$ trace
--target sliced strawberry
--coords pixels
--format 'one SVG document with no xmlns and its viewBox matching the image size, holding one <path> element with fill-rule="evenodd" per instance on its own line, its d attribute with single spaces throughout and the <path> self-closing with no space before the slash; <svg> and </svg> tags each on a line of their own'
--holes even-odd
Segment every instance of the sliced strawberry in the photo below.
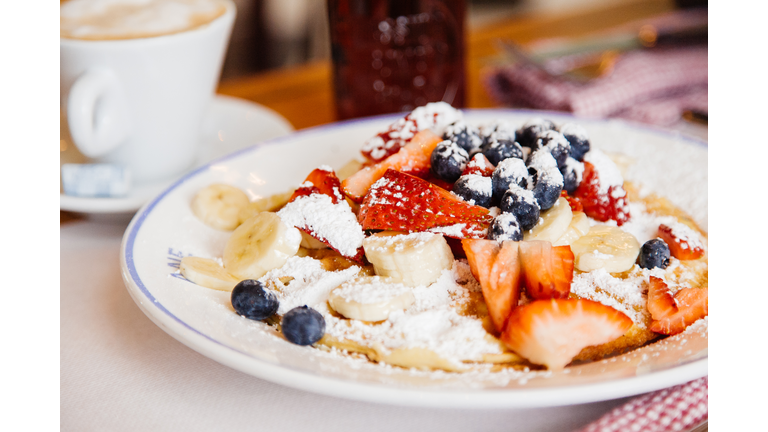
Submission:
<svg viewBox="0 0 768 432">
<path fill-rule="evenodd" d="M 319 168 L 312 171 L 307 177 L 302 185 L 294 192 L 289 201 L 293 201 L 300 196 L 308 196 L 314 193 L 324 194 L 330 197 L 335 205 L 343 199 L 341 192 L 341 183 L 333 170 L 329 171 Z"/>
<path fill-rule="evenodd" d="M 572 211 L 584 211 L 583 206 L 580 199 L 576 197 L 571 196 L 564 190 L 562 191 L 561 192 L 561 197 L 565 198 L 567 200 Z"/>
<path fill-rule="evenodd" d="M 705 253 L 697 238 L 693 237 L 699 235 L 691 229 L 681 224 L 674 227 L 674 228 L 664 224 L 660 224 L 658 231 L 658 236 L 668 245 L 672 256 L 680 260 L 693 260 L 701 258 Z"/>
<path fill-rule="evenodd" d="M 358 218 L 364 230 L 374 229 L 383 230 L 408 231 L 412 232 L 432 230 L 448 237 L 461 238 L 485 238 L 487 229 L 493 219 L 488 210 L 482 207 L 469 204 L 449 192 L 422 179 L 390 168 L 370 189 L 361 205 Z"/>
<path fill-rule="evenodd" d="M 434 149 L 441 140 L 441 138 L 429 130 L 424 130 L 415 135 L 406 146 L 377 164 L 366 167 L 344 180 L 341 185 L 342 191 L 351 199 L 356 202 L 361 202 L 371 185 L 384 175 L 388 169 L 406 172 L 419 176 L 426 176 L 429 171 L 431 154 Z"/>
<path fill-rule="evenodd" d="M 463 248 L 462 241 L 461 239 L 457 239 L 449 237 L 445 237 L 446 240 L 452 252 L 455 259 L 467 258 L 466 254 Z"/>
<path fill-rule="evenodd" d="M 580 200 L 583 207 L 583 211 L 590 217 L 596 220 L 604 222 L 608 220 L 615 220 L 619 227 L 630 219 L 630 215 L 629 206 L 626 193 L 622 186 L 611 186 L 605 190 L 601 190 L 600 180 L 597 172 L 593 164 L 585 161 L 582 180 L 573 195 Z"/>
<path fill-rule="evenodd" d="M 376 135 L 365 143 L 361 152 L 368 160 L 375 162 L 379 162 L 396 153 L 409 142 L 410 138 L 414 136 L 418 131 L 417 123 L 411 120 L 412 115 L 409 114 L 390 125 L 387 130 Z"/>
<path fill-rule="evenodd" d="M 611 342 L 626 333 L 633 325 L 632 320 L 623 313 L 597 302 L 584 299 L 550 299 L 548 300 L 537 300 L 512 310 L 501 339 L 510 349 L 534 363 L 544 365 L 551 370 L 561 370 L 585 347 Z"/>
<path fill-rule="evenodd" d="M 423 178 L 427 181 L 439 187 L 448 191 L 452 191 L 454 184 L 450 182 L 440 179 L 436 177 L 430 173 L 425 177 L 411 173 L 408 174 Z"/>
<path fill-rule="evenodd" d="M 697 320 L 708 315 L 708 288 L 684 288 L 672 295 L 663 279 L 651 276 L 649 281 L 648 300 L 647 307 L 653 320 L 650 329 L 657 333 L 672 335 L 680 333 Z"/>
<path fill-rule="evenodd" d="M 486 177 L 491 177 L 495 169 L 494 165 L 481 153 L 476 153 L 468 163 L 461 175 L 475 174 L 480 175 Z"/>
<path fill-rule="evenodd" d="M 510 313 L 518 304 L 520 297 L 520 263 L 518 251 L 518 242 L 508 241 L 498 242 L 493 240 L 477 239 L 463 239 L 462 245 L 466 254 L 472 273 L 481 285 L 483 295 L 491 318 L 498 335 L 505 327 L 506 321 Z"/>
<path fill-rule="evenodd" d="M 570 292 L 570 286 L 573 278 L 574 256 L 569 245 L 553 247 L 549 241 L 524 241 L 519 244 L 520 256 L 527 294 L 534 299 L 567 298 Z"/>
</svg>

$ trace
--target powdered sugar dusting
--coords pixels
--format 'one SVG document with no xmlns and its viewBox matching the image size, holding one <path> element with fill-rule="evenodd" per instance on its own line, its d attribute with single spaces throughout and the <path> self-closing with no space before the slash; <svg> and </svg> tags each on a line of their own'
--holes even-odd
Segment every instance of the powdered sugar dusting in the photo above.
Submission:
<svg viewBox="0 0 768 432">
<path fill-rule="evenodd" d="M 593 148 L 584 155 L 584 160 L 591 163 L 594 167 L 600 180 L 599 186 L 599 191 L 606 194 L 611 186 L 622 186 L 624 181 L 621 172 L 614 162 L 604 153 L 600 149 Z"/>
</svg>

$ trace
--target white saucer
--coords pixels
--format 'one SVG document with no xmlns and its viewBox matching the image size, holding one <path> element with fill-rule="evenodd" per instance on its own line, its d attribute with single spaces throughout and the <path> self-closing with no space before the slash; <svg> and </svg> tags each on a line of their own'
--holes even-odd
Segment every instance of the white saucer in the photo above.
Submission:
<svg viewBox="0 0 768 432">
<path fill-rule="evenodd" d="M 252 102 L 227 96 L 216 95 L 204 120 L 201 136 L 199 156 L 195 164 L 188 172 L 213 160 L 263 141 L 287 135 L 295 130 L 285 118 L 270 109 Z M 90 198 L 71 196 L 60 193 L 60 210 L 87 213 L 119 213 L 134 212 L 152 198 L 171 185 L 177 178 L 169 178 L 165 180 L 146 184 L 135 184 L 128 196 L 120 198 Z M 80 163 L 86 161 L 72 145 L 61 152 L 60 160 L 62 164 L 67 162 Z"/>
</svg>

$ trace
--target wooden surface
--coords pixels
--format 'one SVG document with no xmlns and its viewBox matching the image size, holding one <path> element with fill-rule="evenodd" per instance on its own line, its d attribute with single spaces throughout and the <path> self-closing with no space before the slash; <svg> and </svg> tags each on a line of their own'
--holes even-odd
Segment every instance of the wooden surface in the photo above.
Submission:
<svg viewBox="0 0 768 432">
<path fill-rule="evenodd" d="M 634 3 L 624 4 L 565 15 L 537 15 L 521 16 L 469 31 L 467 38 L 467 105 L 472 108 L 494 107 L 494 103 L 482 88 L 481 77 L 484 68 L 491 64 L 498 55 L 496 41 L 502 37 L 523 44 L 546 38 L 563 37 L 578 37 L 673 10 L 674 2 L 670 0 L 642 0 Z M 219 93 L 253 101 L 271 108 L 285 117 L 298 129 L 333 122 L 335 118 L 331 80 L 331 66 L 329 61 L 321 61 L 222 82 L 218 89 Z"/>
</svg>

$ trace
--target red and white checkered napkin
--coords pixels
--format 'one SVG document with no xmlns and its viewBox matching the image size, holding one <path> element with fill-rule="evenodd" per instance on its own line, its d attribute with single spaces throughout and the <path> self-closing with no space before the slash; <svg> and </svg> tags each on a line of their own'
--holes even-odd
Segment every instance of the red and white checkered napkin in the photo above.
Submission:
<svg viewBox="0 0 768 432">
<path fill-rule="evenodd" d="M 548 75 L 544 72 L 530 66 L 514 65 L 493 69 L 483 77 L 488 93 L 499 103 L 512 106 L 573 112 L 578 115 L 590 117 L 620 117 L 655 124 L 668 124 L 677 121 L 685 109 L 707 112 L 708 66 L 708 52 L 706 47 L 689 47 L 683 48 L 629 51 L 618 59 L 611 74 L 583 83 Z"/>
<path fill-rule="evenodd" d="M 619 407 L 577 432 L 617 432 L 629 431 L 658 432 L 687 431 L 696 426 L 708 418 L 708 377 L 704 377 L 685 384 L 661 390 L 638 397 Z"/>
</svg>

